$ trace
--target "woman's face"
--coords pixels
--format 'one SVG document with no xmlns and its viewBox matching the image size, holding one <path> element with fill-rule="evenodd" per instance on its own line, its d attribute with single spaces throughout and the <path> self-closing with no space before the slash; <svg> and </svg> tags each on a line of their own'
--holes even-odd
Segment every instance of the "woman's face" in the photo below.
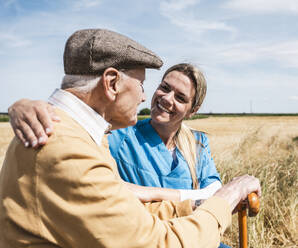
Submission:
<svg viewBox="0 0 298 248">
<path fill-rule="evenodd" d="M 185 75 L 181 72 L 177 71 L 172 71 L 168 73 L 164 79 L 158 87 L 153 96 L 151 104 L 151 117 L 153 121 L 159 124 L 176 125 L 181 125 L 183 119 L 189 116 L 192 111 L 192 107 L 193 101 L 195 94 L 195 90 L 192 81 Z"/>
</svg>

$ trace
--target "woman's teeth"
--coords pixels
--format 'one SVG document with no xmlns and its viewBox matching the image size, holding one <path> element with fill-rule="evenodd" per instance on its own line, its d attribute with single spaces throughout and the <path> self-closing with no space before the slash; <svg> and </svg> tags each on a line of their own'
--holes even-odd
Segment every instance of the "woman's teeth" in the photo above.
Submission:
<svg viewBox="0 0 298 248">
<path fill-rule="evenodd" d="M 158 103 L 157 105 L 160 109 L 169 114 L 171 114 L 171 111 L 168 110 Z"/>
</svg>

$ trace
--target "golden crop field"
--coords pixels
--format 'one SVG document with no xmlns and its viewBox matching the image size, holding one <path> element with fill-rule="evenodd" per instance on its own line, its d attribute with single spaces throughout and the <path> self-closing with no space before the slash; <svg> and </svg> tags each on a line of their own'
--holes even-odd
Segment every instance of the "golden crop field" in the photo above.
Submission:
<svg viewBox="0 0 298 248">
<path fill-rule="evenodd" d="M 196 129 L 207 132 L 210 142 L 212 154 L 223 181 L 226 182 L 237 176 L 247 173 L 254 175 L 260 179 L 262 186 L 261 211 L 256 217 L 249 219 L 249 247 L 265 248 L 276 247 L 298 247 L 298 232 L 297 228 L 298 220 L 298 182 L 297 178 L 298 160 L 298 116 L 267 116 L 265 117 L 212 117 L 189 121 L 185 121 L 188 125 Z M 0 164 L 2 164 L 8 144 L 13 134 L 8 123 L 0 123 Z M 232 227 L 224 234 L 224 242 L 233 247 L 238 247 L 238 229 L 237 216 L 234 214 Z"/>
<path fill-rule="evenodd" d="M 7 122 L 0 122 L 0 167 L 1 167 L 3 163 L 6 150 L 13 136 L 13 132 L 11 128 L 10 129 L 10 124 Z"/>
<path fill-rule="evenodd" d="M 298 209 L 297 205 L 298 201 L 298 180 L 297 176 L 298 164 L 298 116 L 287 117 L 283 116 L 275 117 L 212 117 L 187 122 L 189 126 L 207 132 L 209 137 L 214 160 L 221 175 L 223 182 L 226 182 L 237 176 L 247 173 L 255 176 L 260 179 L 262 187 L 261 209 L 259 214 L 255 217 L 249 219 L 249 247 L 267 248 L 270 247 L 298 247 Z M 233 227 L 224 234 L 224 241 L 232 247 L 238 247 L 238 229 L 237 216 L 233 215 Z"/>
</svg>

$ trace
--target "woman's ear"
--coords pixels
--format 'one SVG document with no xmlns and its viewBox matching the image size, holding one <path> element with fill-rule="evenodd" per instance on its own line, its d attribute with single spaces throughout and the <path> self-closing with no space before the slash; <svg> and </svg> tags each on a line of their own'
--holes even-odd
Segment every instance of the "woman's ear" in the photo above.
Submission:
<svg viewBox="0 0 298 248">
<path fill-rule="evenodd" d="M 196 106 L 195 109 L 194 107 L 190 113 L 187 118 L 190 118 L 196 114 L 200 107 L 201 106 Z"/>
<path fill-rule="evenodd" d="M 104 93 L 109 100 L 114 101 L 119 91 L 119 86 L 118 82 L 120 81 L 120 72 L 114 68 L 110 67 L 103 72 L 102 77 L 102 82 Z"/>
</svg>

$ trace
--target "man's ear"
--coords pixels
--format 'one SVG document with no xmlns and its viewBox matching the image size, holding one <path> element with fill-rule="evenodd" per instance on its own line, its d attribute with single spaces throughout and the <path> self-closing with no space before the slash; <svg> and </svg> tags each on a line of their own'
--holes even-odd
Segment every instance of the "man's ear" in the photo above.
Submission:
<svg viewBox="0 0 298 248">
<path fill-rule="evenodd" d="M 116 97 L 119 91 L 119 85 L 118 83 L 120 79 L 120 72 L 114 68 L 110 67 L 106 69 L 102 75 L 101 80 L 102 78 L 102 82 L 104 93 L 108 99 L 112 101 L 115 100 Z"/>
</svg>

